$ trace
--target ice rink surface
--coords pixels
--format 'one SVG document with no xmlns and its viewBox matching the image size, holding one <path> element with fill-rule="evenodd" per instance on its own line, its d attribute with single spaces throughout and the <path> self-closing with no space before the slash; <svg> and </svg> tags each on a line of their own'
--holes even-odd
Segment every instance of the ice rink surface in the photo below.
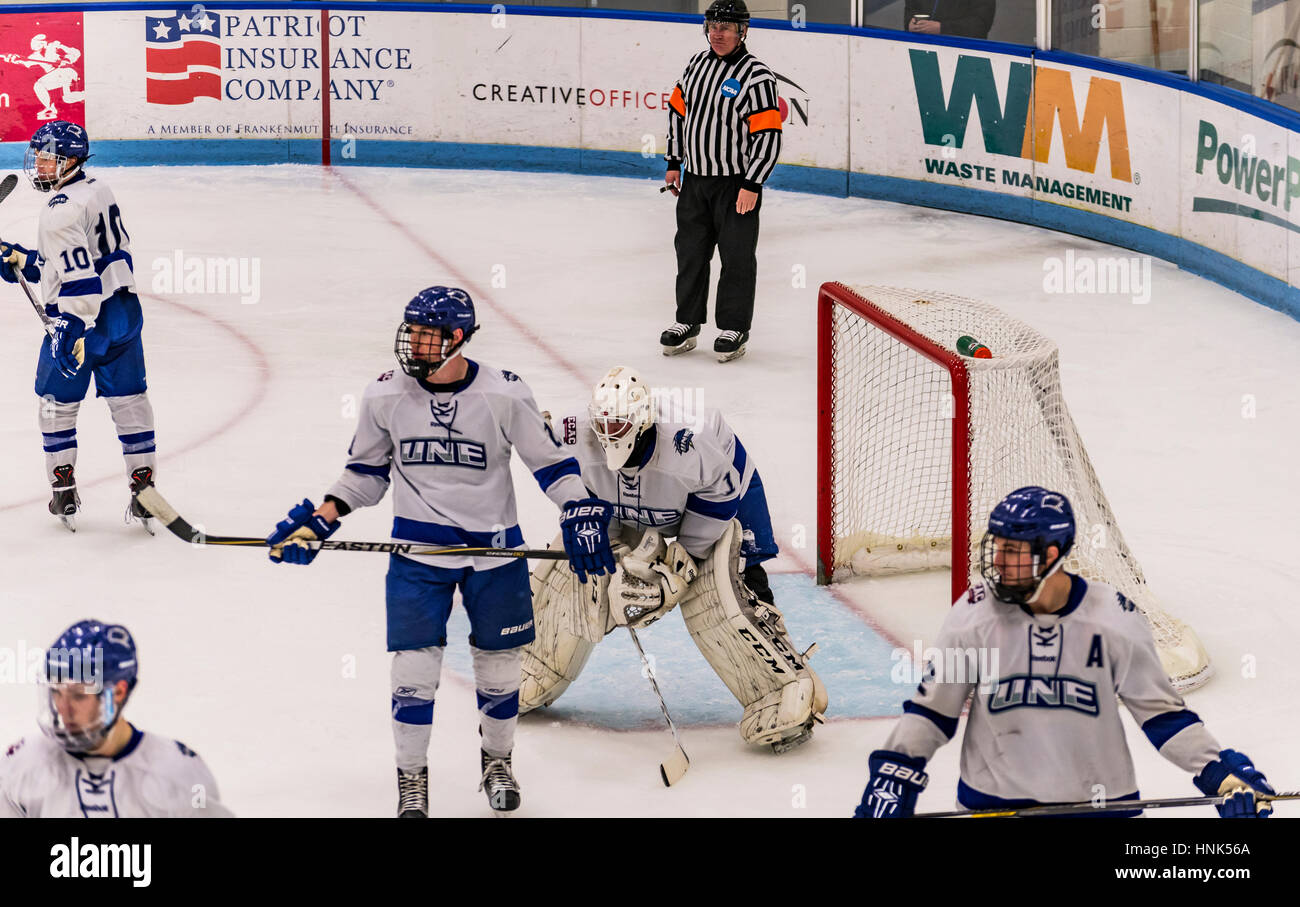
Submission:
<svg viewBox="0 0 1300 907">
<path fill-rule="evenodd" d="M 559 414 L 584 408 L 592 384 L 613 364 L 637 366 L 652 386 L 690 389 L 695 403 L 721 408 L 762 472 L 780 545 L 772 583 L 797 645 L 821 644 L 814 662 L 831 688 L 830 720 L 808 745 L 782 756 L 744 745 L 734 725 L 740 714 L 672 614 L 643 634 L 693 763 L 683 782 L 665 790 L 656 767 L 672 746 L 628 639 L 607 637 L 578 682 L 551 711 L 522 719 L 514 758 L 527 816 L 847 816 L 861 797 L 868 752 L 882 743 L 912 685 L 890 682 L 891 648 L 929 642 L 947 610 L 947 573 L 815 587 L 811 576 L 815 525 L 816 286 L 825 279 L 956 292 L 996 304 L 1058 342 L 1065 396 L 1117 517 L 1156 594 L 1201 635 L 1218 673 L 1188 700 L 1222 744 L 1248 752 L 1279 790 L 1300 784 L 1300 736 L 1292 690 L 1300 686 L 1299 521 L 1300 388 L 1293 375 L 1300 323 L 1157 260 L 1148 303 L 1117 294 L 1046 294 L 1044 262 L 1075 255 L 1135 257 L 1125 250 L 1021 225 L 894 204 L 769 192 L 763 201 L 757 316 L 747 357 L 722 366 L 712 359 L 710 328 L 693 354 L 662 358 L 656 337 L 673 319 L 673 205 L 651 181 L 559 175 L 286 166 L 94 169 L 114 187 L 132 242 L 159 450 L 158 487 L 184 515 L 215 534 L 263 535 L 303 496 L 316 501 L 341 470 L 365 384 L 393 366 L 392 338 L 406 300 L 425 285 L 462 285 L 475 297 L 481 329 L 467 349 L 470 358 L 520 373 L 543 408 Z M 41 328 L 14 287 L 0 315 L 1 421 L 6 468 L 0 471 L 0 532 L 5 578 L 0 607 L 0 742 L 35 733 L 36 694 L 24 668 L 67 625 L 88 615 L 128 625 L 140 646 L 140 682 L 126 714 L 141 729 L 178 738 L 204 755 L 233 811 L 246 816 L 385 816 L 395 807 L 383 601 L 384 556 L 329 552 L 308 568 L 274 567 L 259 550 L 197 548 L 123 524 L 127 486 L 107 407 L 91 399 L 81 409 L 78 475 L 84 509 L 74 536 L 49 515 L 32 381 Z M 473 687 L 458 609 L 436 711 L 429 772 L 433 816 L 482 816 Z M 254 301 L 168 282 L 178 255 L 257 260 L 260 285 Z M 1189 777 L 1161 758 L 1125 718 L 1144 796 L 1194 796 Z M 520 522 L 529 545 L 541 547 L 555 535 L 557 513 L 516 458 Z M 41 197 L 24 182 L 0 210 L 0 236 L 33 246 Z M 959 753 L 954 743 L 937 754 L 919 811 L 952 808 Z M 386 539 L 392 514 L 387 503 L 349 516 L 337 538 Z"/>
</svg>

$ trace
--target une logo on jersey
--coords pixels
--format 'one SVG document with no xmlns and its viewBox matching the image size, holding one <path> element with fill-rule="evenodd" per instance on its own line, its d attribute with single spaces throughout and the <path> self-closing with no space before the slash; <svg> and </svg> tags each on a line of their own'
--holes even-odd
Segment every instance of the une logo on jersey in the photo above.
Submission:
<svg viewBox="0 0 1300 907">
<path fill-rule="evenodd" d="M 667 526 L 678 522 L 683 515 L 677 510 L 659 510 L 648 508 L 643 508 L 620 504 L 615 504 L 614 509 L 615 518 L 627 522 L 634 522 L 642 525 L 655 526 Z"/>
<path fill-rule="evenodd" d="M 429 438 L 403 439 L 400 444 L 401 462 L 405 465 L 445 465 L 482 470 L 486 469 L 486 447 L 481 443 L 466 439 Z"/>
<path fill-rule="evenodd" d="M 1095 684 L 1068 676 L 1054 676 L 1014 675 L 1000 679 L 989 700 L 988 710 L 992 713 L 1023 707 L 1052 708 L 1065 708 L 1096 716 L 1099 712 Z"/>
</svg>

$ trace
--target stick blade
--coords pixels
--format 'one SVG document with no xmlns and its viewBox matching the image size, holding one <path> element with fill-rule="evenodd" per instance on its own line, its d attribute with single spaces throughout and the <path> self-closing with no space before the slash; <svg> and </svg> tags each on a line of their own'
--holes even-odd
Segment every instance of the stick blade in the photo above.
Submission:
<svg viewBox="0 0 1300 907">
<path fill-rule="evenodd" d="M 9 174 L 0 181 L 0 202 L 4 201 L 17 185 L 18 181 L 17 175 L 13 174 Z"/>
<path fill-rule="evenodd" d="M 666 786 L 671 786 L 681 780 L 689 767 L 689 758 L 683 748 L 678 744 L 673 755 L 660 765 L 661 778 Z"/>
</svg>

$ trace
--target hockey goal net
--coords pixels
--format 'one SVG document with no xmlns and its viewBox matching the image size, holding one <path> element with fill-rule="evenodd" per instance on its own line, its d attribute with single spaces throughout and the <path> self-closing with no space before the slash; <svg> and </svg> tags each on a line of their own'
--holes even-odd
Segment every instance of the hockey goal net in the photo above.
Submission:
<svg viewBox="0 0 1300 907">
<path fill-rule="evenodd" d="M 826 283 L 819 296 L 818 581 L 825 583 L 850 576 L 951 568 L 951 602 L 963 595 L 979 565 L 979 545 L 991 509 L 1011 490 L 1032 483 L 1065 493 L 1075 509 L 1077 540 L 1064 568 L 1084 577 L 1112 584 L 1141 609 L 1152 629 L 1164 667 L 1178 690 L 1195 689 L 1212 673 L 1207 654 L 1191 628 L 1161 608 L 1122 535 L 1062 397 L 1056 344 L 1026 324 L 987 304 L 947 294 Z M 957 340 L 966 334 L 990 349 L 993 358 L 970 358 L 957 353 Z"/>
</svg>

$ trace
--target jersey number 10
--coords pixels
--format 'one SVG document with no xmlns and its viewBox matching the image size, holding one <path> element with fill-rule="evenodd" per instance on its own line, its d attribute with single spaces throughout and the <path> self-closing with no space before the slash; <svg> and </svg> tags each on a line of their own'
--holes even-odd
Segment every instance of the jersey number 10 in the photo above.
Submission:
<svg viewBox="0 0 1300 907">
<path fill-rule="evenodd" d="M 113 244 L 111 249 L 109 246 L 104 216 L 101 212 L 94 229 L 98 239 L 98 250 L 102 258 L 120 249 L 123 235 L 129 241 L 130 237 L 121 221 L 120 208 L 114 204 L 109 207 L 108 229 L 112 231 Z"/>
</svg>

